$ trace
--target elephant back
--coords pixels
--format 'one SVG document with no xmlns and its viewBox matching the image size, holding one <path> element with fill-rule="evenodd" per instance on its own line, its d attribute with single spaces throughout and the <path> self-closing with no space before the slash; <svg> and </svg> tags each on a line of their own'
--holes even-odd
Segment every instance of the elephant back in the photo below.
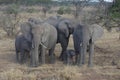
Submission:
<svg viewBox="0 0 120 80">
<path fill-rule="evenodd" d="M 57 31 L 55 27 L 50 24 L 46 23 L 43 23 L 44 27 L 47 27 L 44 29 L 44 33 L 45 37 L 47 36 L 46 40 L 43 40 L 45 44 L 48 48 L 48 49 L 52 48 L 56 43 L 57 41 Z"/>
<path fill-rule="evenodd" d="M 52 16 L 50 17 L 43 22 L 45 22 L 50 24 L 54 26 L 55 27 L 56 27 L 59 21 L 58 20 L 57 16 Z"/>
<path fill-rule="evenodd" d="M 43 20 L 39 18 L 40 19 L 34 18 L 30 18 L 29 17 L 28 22 L 32 23 L 30 22 L 37 24 L 39 24 L 43 22 Z"/>
</svg>

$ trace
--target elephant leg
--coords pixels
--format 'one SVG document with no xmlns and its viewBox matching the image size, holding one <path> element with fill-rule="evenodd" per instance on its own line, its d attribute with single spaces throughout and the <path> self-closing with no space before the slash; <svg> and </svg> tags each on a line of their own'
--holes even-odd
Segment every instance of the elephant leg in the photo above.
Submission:
<svg viewBox="0 0 120 80">
<path fill-rule="evenodd" d="M 66 51 L 68 45 L 69 39 L 65 38 L 62 38 L 60 42 L 61 43 L 62 51 L 59 57 L 61 61 L 62 59 L 63 61 L 63 56 L 65 51 Z"/>
<path fill-rule="evenodd" d="M 24 61 L 24 57 L 25 51 L 23 50 L 21 50 L 20 57 L 20 62 L 22 65 Z"/>
<path fill-rule="evenodd" d="M 94 42 L 90 43 L 89 48 L 90 52 L 89 50 L 89 56 L 88 67 L 92 67 L 93 65 L 93 60 L 94 48 L 94 43 L 92 43 Z"/>
<path fill-rule="evenodd" d="M 41 52 L 42 50 L 41 55 L 41 64 L 45 64 L 45 59 L 46 49 L 42 46 L 41 50 L 42 48 Z"/>
<path fill-rule="evenodd" d="M 52 64 L 55 63 L 55 56 L 54 52 L 55 46 L 49 50 L 49 55 L 51 59 L 51 62 Z"/>
<path fill-rule="evenodd" d="M 83 57 L 82 64 L 85 64 L 86 60 L 86 58 L 87 46 L 85 43 L 83 46 Z"/>
<path fill-rule="evenodd" d="M 42 59 L 41 61 L 42 58 L 41 58 L 42 46 L 39 46 L 39 52 L 38 50 L 39 56 L 39 61 L 41 64 Z"/>
<path fill-rule="evenodd" d="M 84 53 L 83 52 L 83 46 L 80 46 L 80 52 L 79 50 L 80 53 L 78 55 L 78 65 L 81 66 L 82 66 L 83 62 Z"/>
<path fill-rule="evenodd" d="M 33 67 L 37 67 L 39 64 L 39 57 L 38 50 L 39 46 L 37 46 L 39 45 L 35 46 L 35 48 L 31 50 L 31 66 Z"/>
<path fill-rule="evenodd" d="M 68 56 L 67 59 L 66 64 L 69 65 L 70 64 L 70 60 Z"/>
<path fill-rule="evenodd" d="M 29 51 L 26 51 L 24 55 L 24 60 L 26 63 L 29 58 Z"/>
<path fill-rule="evenodd" d="M 19 51 L 16 50 L 16 59 L 18 63 L 19 61 Z"/>
</svg>

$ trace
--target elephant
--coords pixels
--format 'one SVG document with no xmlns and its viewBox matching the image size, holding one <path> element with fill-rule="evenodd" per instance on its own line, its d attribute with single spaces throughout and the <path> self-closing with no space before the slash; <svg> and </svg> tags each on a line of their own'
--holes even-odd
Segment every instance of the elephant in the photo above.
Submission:
<svg viewBox="0 0 120 80">
<path fill-rule="evenodd" d="M 34 18 L 32 18 L 32 17 L 28 19 L 28 22 L 32 22 L 36 24 L 39 24 L 43 22 L 43 20 L 39 18 L 40 19 Z"/>
<path fill-rule="evenodd" d="M 54 54 L 53 54 L 57 40 L 57 32 L 56 28 L 55 28 L 51 25 L 47 23 L 43 22 L 45 23 L 37 24 L 33 24 L 32 22 L 31 26 L 32 24 L 32 38 L 33 36 L 32 43 L 31 58 L 31 66 L 34 66 L 32 67 L 40 65 L 39 64 L 39 60 L 41 63 L 42 64 L 46 63 L 45 62 L 45 57 L 46 49 L 50 51 L 49 52 L 51 59 L 51 63 L 55 63 L 54 62 L 53 58 L 54 60 Z M 39 57 L 39 46 L 40 48 L 40 60 Z"/>
<path fill-rule="evenodd" d="M 57 32 L 56 28 L 49 24 L 45 22 L 42 22 L 38 24 L 34 23 L 35 22 L 27 21 L 29 22 L 25 22 L 21 24 L 21 32 L 22 32 L 24 36 L 27 40 L 32 42 L 32 47 L 30 52 L 31 54 L 31 66 L 36 67 L 39 65 L 39 61 L 42 63 L 40 64 L 44 64 L 45 62 L 45 56 L 46 50 L 49 50 L 49 54 L 51 58 L 51 63 L 54 63 L 54 53 L 53 55 L 54 50 L 57 40 Z"/>
<path fill-rule="evenodd" d="M 76 55 L 74 50 L 70 49 L 69 49 L 65 51 L 63 56 L 64 58 L 64 63 L 70 65 L 70 64 L 74 64 L 75 62 L 75 57 Z"/>
<path fill-rule="evenodd" d="M 85 57 L 87 49 L 87 45 L 89 45 L 89 54 L 88 67 L 92 67 L 93 66 L 93 62 L 92 58 L 94 53 L 94 45 L 95 41 L 101 38 L 104 32 L 103 28 L 100 26 L 96 24 L 88 25 L 83 25 L 79 24 L 74 28 L 73 37 L 74 47 L 76 55 L 76 61 L 79 66 L 82 66 L 85 62 Z"/>
<path fill-rule="evenodd" d="M 16 60 L 22 64 L 30 55 L 30 52 L 32 44 L 33 43 L 29 42 L 21 33 L 21 35 L 17 35 L 15 40 L 15 44 L 16 56 Z"/>
<path fill-rule="evenodd" d="M 54 16 L 50 17 L 46 20 L 44 21 L 54 26 L 57 30 L 58 35 L 57 42 L 58 43 L 60 43 L 62 48 L 62 51 L 59 58 L 61 59 L 59 60 L 63 60 L 63 55 L 67 48 L 69 42 L 69 38 L 72 33 L 73 33 L 74 29 L 74 27 L 71 20 L 67 18 L 64 18 L 60 16 Z"/>
</svg>

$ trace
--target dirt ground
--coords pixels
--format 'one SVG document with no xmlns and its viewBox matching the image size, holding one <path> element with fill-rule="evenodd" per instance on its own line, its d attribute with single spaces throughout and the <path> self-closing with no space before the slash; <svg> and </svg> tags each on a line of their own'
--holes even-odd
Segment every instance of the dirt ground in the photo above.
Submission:
<svg viewBox="0 0 120 80">
<path fill-rule="evenodd" d="M 59 44 L 57 44 L 55 51 L 56 56 L 56 60 L 55 64 L 50 64 L 48 63 L 49 59 L 46 60 L 47 63 L 44 65 L 34 68 L 29 67 L 29 59 L 28 62 L 22 65 L 16 62 L 15 56 L 14 39 L 7 38 L 5 35 L 3 39 L 2 37 L 0 40 L 0 80 L 120 80 L 120 40 L 118 40 L 118 36 L 119 34 L 115 32 L 115 30 L 111 31 L 113 32 L 107 32 L 105 29 L 104 35 L 101 39 L 96 42 L 95 53 L 93 59 L 94 57 L 94 65 L 92 68 L 88 68 L 87 65 L 87 60 L 85 65 L 81 67 L 75 66 L 67 66 L 58 60 L 58 55 L 60 54 L 61 48 Z M 73 45 L 72 36 L 71 36 L 68 49 L 73 49 Z M 88 53 L 87 56 L 88 58 Z M 46 58 L 48 58 L 47 56 Z"/>
</svg>

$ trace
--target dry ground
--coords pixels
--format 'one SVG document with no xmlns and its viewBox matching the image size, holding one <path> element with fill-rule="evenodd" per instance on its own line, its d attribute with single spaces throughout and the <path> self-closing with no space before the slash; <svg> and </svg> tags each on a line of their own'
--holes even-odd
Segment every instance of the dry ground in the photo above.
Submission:
<svg viewBox="0 0 120 80">
<path fill-rule="evenodd" d="M 94 58 L 94 67 L 90 68 L 87 67 L 87 60 L 85 65 L 81 67 L 75 66 L 67 66 L 58 60 L 58 55 L 60 54 L 61 48 L 59 44 L 58 43 L 55 50 L 56 58 L 56 63 L 54 64 L 50 64 L 48 63 L 49 59 L 46 60 L 47 63 L 44 65 L 34 68 L 29 67 L 29 60 L 26 64 L 20 65 L 20 64 L 16 62 L 15 56 L 14 39 L 7 38 L 6 33 L 1 30 L 1 27 L 0 30 L 0 80 L 120 80 L 120 40 L 118 40 L 118 37 L 119 33 L 116 33 L 114 29 L 111 33 L 105 30 L 104 36 L 98 41 L 96 43 Z M 38 18 L 39 17 L 44 18 L 43 15 L 43 14 L 34 12 L 36 13 L 29 14 L 31 13 L 23 13 L 19 14 L 21 21 L 20 22 L 26 21 L 29 17 L 34 17 Z M 69 44 L 68 49 L 73 49 L 73 45 L 72 36 L 71 36 Z M 47 14 L 47 18 L 49 16 L 55 15 L 57 14 Z M 63 15 L 64 17 L 69 16 L 67 15 Z M 68 17 L 72 17 L 71 15 Z M 87 56 L 88 58 L 88 53 Z"/>
<path fill-rule="evenodd" d="M 0 80 L 120 80 L 120 44 L 120 40 L 118 40 L 118 32 L 117 34 L 114 30 L 110 33 L 106 31 L 105 31 L 104 35 L 100 40 L 96 42 L 96 45 L 94 57 L 94 67 L 90 68 L 87 67 L 87 62 L 83 67 L 73 66 L 67 66 L 65 65 L 56 58 L 56 63 L 54 64 L 50 64 L 48 63 L 44 65 L 34 68 L 29 67 L 29 62 L 25 64 L 21 65 L 16 62 L 15 57 L 14 39 L 5 38 L 7 37 L 5 35 L 4 38 L 0 39 Z M 61 50 L 61 48 L 59 44 L 57 44 L 55 51 L 56 57 L 58 56 Z M 69 49 L 72 49 L 73 47 L 72 37 L 71 39 L 70 37 Z M 5 34 L 4 32 L 2 36 Z M 2 31 L 2 30 L 0 31 L 1 33 Z"/>
</svg>

